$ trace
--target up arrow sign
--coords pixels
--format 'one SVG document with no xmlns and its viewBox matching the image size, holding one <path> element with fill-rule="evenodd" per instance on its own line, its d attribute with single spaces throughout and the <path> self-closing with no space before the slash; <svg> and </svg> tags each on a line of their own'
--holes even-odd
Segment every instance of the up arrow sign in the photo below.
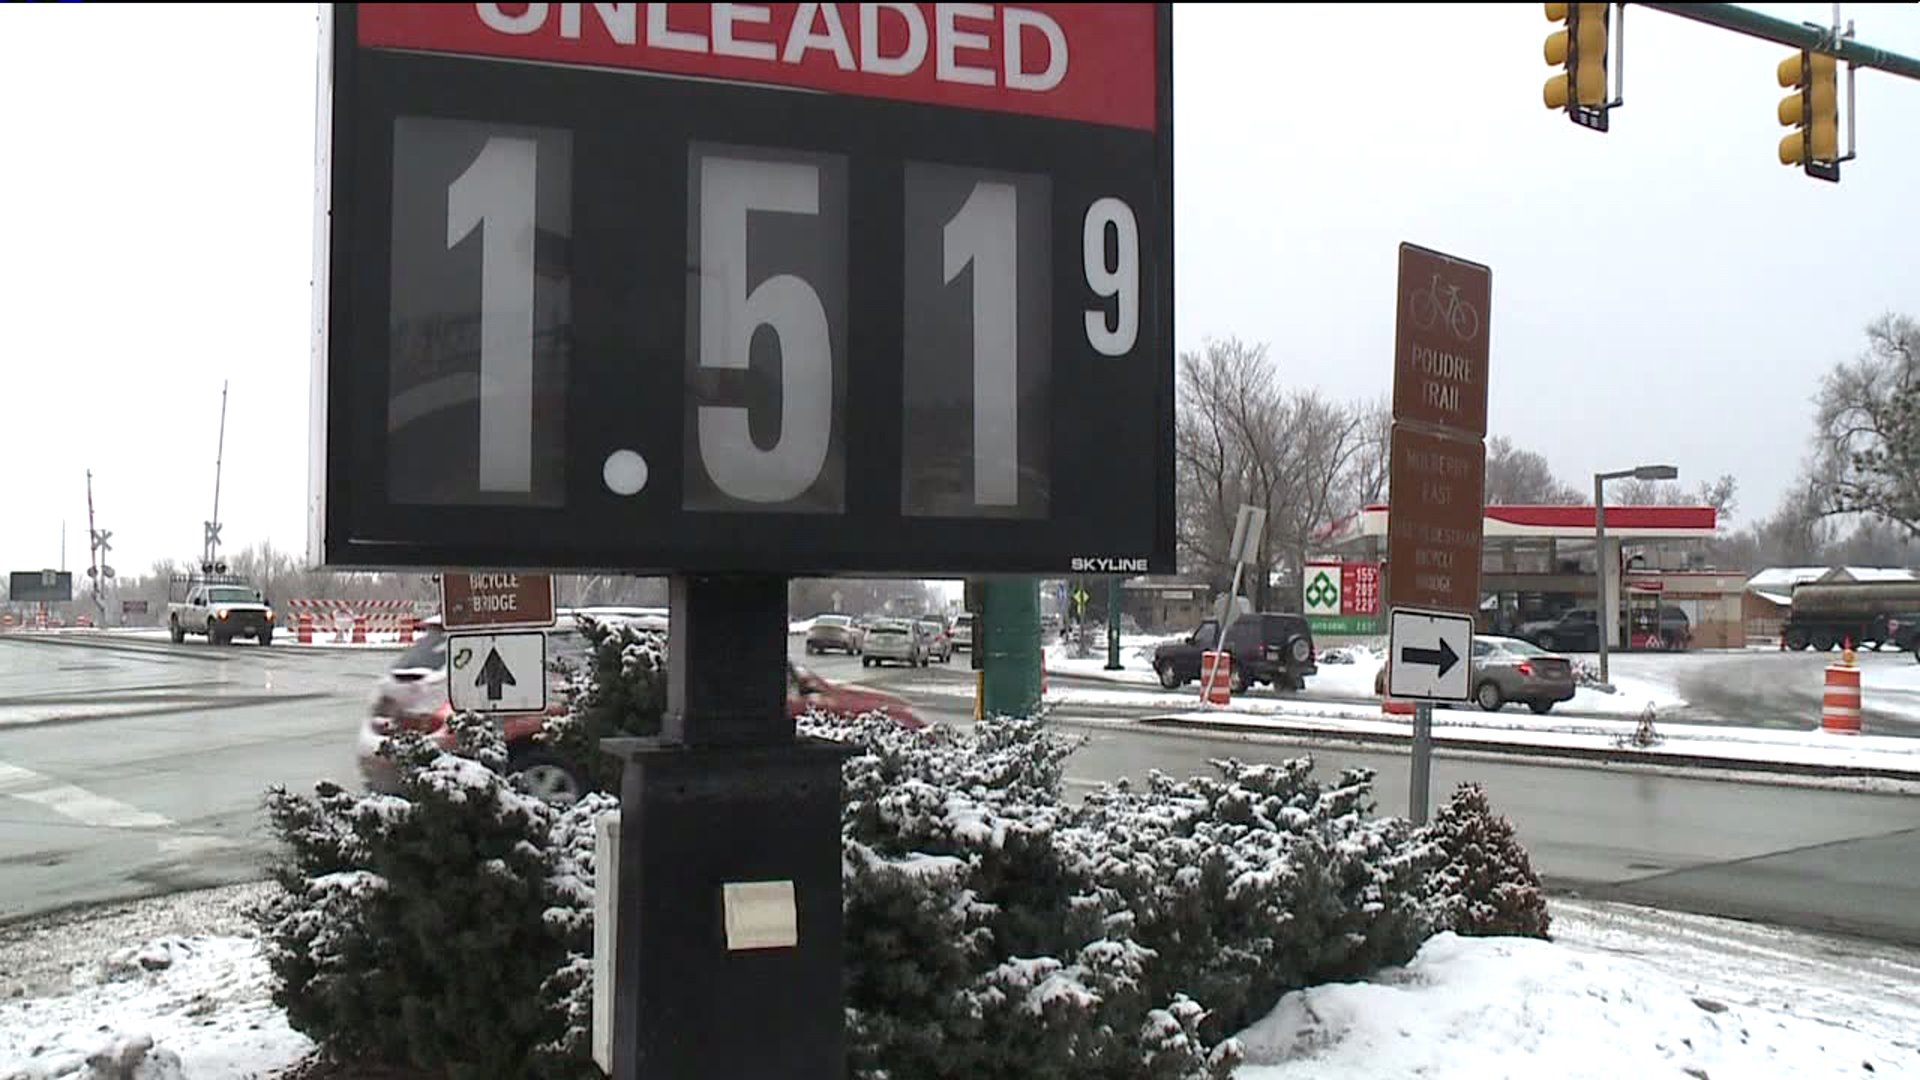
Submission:
<svg viewBox="0 0 1920 1080">
<path fill-rule="evenodd" d="M 517 681 L 495 647 L 490 650 L 475 682 L 476 687 L 484 685 L 489 702 L 499 702 L 502 697 L 503 684 L 507 686 L 517 686 Z"/>
<path fill-rule="evenodd" d="M 451 705 L 456 711 L 490 713 L 513 712 L 540 713 L 548 707 L 548 692 L 546 636 L 539 630 L 513 632 L 448 634 L 447 648 L 448 678 L 447 685 Z"/>
<path fill-rule="evenodd" d="M 1470 655 L 1474 624 L 1471 616 L 1396 607 L 1392 610 L 1389 635 L 1388 696 L 1407 700 L 1468 701 L 1471 665 L 1462 660 Z"/>
</svg>

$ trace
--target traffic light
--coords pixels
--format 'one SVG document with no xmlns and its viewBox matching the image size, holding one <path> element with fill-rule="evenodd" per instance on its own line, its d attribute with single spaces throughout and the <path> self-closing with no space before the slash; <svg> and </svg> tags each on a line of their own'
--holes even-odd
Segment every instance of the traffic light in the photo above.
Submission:
<svg viewBox="0 0 1920 1080">
<path fill-rule="evenodd" d="M 1810 51 L 1802 51 L 1781 61 L 1776 71 L 1780 85 L 1796 91 L 1780 101 L 1777 111 L 1779 123 L 1797 129 L 1782 138 L 1779 145 L 1779 159 L 1783 165 L 1802 166 L 1808 175 L 1831 181 L 1839 180 L 1839 112 L 1837 59 L 1832 55 Z"/>
<path fill-rule="evenodd" d="M 1548 36 L 1544 46 L 1545 63 L 1565 69 L 1546 80 L 1543 92 L 1546 108 L 1566 111 L 1570 119 L 1582 126 L 1601 131 L 1607 130 L 1607 48 L 1610 4 L 1604 3 L 1545 3 L 1547 20 L 1565 25 Z"/>
</svg>

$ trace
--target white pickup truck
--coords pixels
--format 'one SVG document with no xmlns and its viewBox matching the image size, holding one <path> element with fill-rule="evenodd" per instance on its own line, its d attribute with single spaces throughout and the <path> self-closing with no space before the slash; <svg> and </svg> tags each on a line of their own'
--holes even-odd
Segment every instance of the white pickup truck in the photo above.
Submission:
<svg viewBox="0 0 1920 1080">
<path fill-rule="evenodd" d="M 183 601 L 169 604 L 168 626 L 172 642 L 181 643 L 188 634 L 205 636 L 213 645 L 225 645 L 238 638 L 252 638 L 262 645 L 271 645 L 276 617 L 257 589 L 244 584 L 204 583 L 191 585 Z"/>
</svg>

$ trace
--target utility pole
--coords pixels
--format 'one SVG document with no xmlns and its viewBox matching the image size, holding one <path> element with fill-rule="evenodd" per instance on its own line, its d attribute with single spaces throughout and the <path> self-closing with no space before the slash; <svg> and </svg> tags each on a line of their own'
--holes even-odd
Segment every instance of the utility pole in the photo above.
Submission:
<svg viewBox="0 0 1920 1080">
<path fill-rule="evenodd" d="M 216 561 L 220 538 L 219 507 L 221 478 L 224 450 L 224 429 L 227 410 L 228 384 L 223 381 L 218 440 L 216 454 L 216 476 L 214 490 L 212 518 L 204 524 L 203 572 L 212 572 Z"/>
</svg>

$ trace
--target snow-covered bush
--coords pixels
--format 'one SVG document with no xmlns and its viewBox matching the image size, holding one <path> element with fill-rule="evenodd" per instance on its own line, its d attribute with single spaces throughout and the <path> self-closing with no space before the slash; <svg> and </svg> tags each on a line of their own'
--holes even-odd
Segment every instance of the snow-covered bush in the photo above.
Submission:
<svg viewBox="0 0 1920 1080">
<path fill-rule="evenodd" d="M 590 778 L 596 790 L 618 792 L 621 762 L 598 751 L 599 740 L 606 737 L 658 735 L 667 700 L 667 644 L 665 634 L 618 620 L 603 621 L 581 613 L 576 621 L 590 648 L 585 664 L 567 672 L 570 709 L 563 715 L 549 718 L 540 737 L 547 747 L 570 762 L 577 776 Z"/>
<path fill-rule="evenodd" d="M 1540 882 L 1508 819 L 1493 812 L 1482 785 L 1463 782 L 1437 813 L 1426 831 L 1445 858 L 1427 884 L 1438 930 L 1451 930 L 1464 936 L 1525 936 L 1546 939 L 1549 935 L 1550 917 Z"/>
<path fill-rule="evenodd" d="M 415 735 L 391 743 L 401 794 L 361 796 L 324 783 L 309 798 L 275 787 L 268 796 L 269 816 L 288 853 L 273 873 L 281 891 L 261 911 L 267 959 L 276 979 L 274 1001 L 287 1011 L 289 1023 L 338 1061 L 409 1065 L 453 1076 L 582 1076 L 586 1044 L 573 968 L 591 949 L 591 852 L 592 820 L 611 800 L 589 798 L 562 812 L 516 789 L 501 775 L 506 755 L 497 732 L 484 718 L 456 718 L 457 753 L 443 753 Z"/>
<path fill-rule="evenodd" d="M 968 735 L 944 728 L 910 734 L 883 717 L 847 721 L 802 720 L 802 733 L 854 742 L 861 748 L 844 766 L 843 853 L 847 955 L 847 1030 L 851 1073 L 857 1077 L 973 1078 L 1082 1077 L 1092 1080 L 1204 1080 L 1227 1077 L 1239 1059 L 1235 1044 L 1206 1045 L 1198 1030 L 1201 1007 L 1177 994 L 1154 995 L 1149 971 L 1156 958 L 1129 935 L 1131 923 L 1114 890 L 1102 888 L 1078 844 L 1066 841 L 1074 812 L 1060 800 L 1062 768 L 1074 744 L 1048 735 L 1039 720 L 989 719 Z"/>
<path fill-rule="evenodd" d="M 1421 886 L 1439 855 L 1400 819 L 1369 819 L 1371 773 L 1352 770 L 1326 788 L 1312 780 L 1306 759 L 1273 766 L 1215 762 L 1217 776 L 1180 782 L 1156 775 L 1140 793 L 1121 785 L 1094 793 L 1078 808 L 1060 799 L 1061 771 L 1073 745 L 1031 720 L 989 720 L 971 736 L 944 730 L 915 737 L 885 723 L 810 727 L 822 737 L 851 738 L 863 747 L 845 766 L 849 1040 L 857 1076 L 1224 1077 L 1239 1057 L 1227 1035 L 1266 1012 L 1284 992 L 1321 981 L 1356 977 L 1410 959 L 1430 931 Z"/>
<path fill-rule="evenodd" d="M 1104 888 L 1114 890 L 1139 942 L 1154 952 L 1148 991 L 1156 996 L 1182 991 L 1207 1007 L 1201 1035 L 1216 1039 L 1256 1021 L 1284 992 L 1321 982 L 1355 978 L 1411 958 L 1430 931 L 1420 889 L 1438 854 L 1400 818 L 1372 818 L 1371 771 L 1347 770 L 1329 787 L 1312 780 L 1310 758 L 1272 764 L 1213 761 L 1217 776 L 1178 781 L 1155 772 L 1141 792 L 1121 783 L 1090 795 L 1069 837 Z"/>
</svg>

